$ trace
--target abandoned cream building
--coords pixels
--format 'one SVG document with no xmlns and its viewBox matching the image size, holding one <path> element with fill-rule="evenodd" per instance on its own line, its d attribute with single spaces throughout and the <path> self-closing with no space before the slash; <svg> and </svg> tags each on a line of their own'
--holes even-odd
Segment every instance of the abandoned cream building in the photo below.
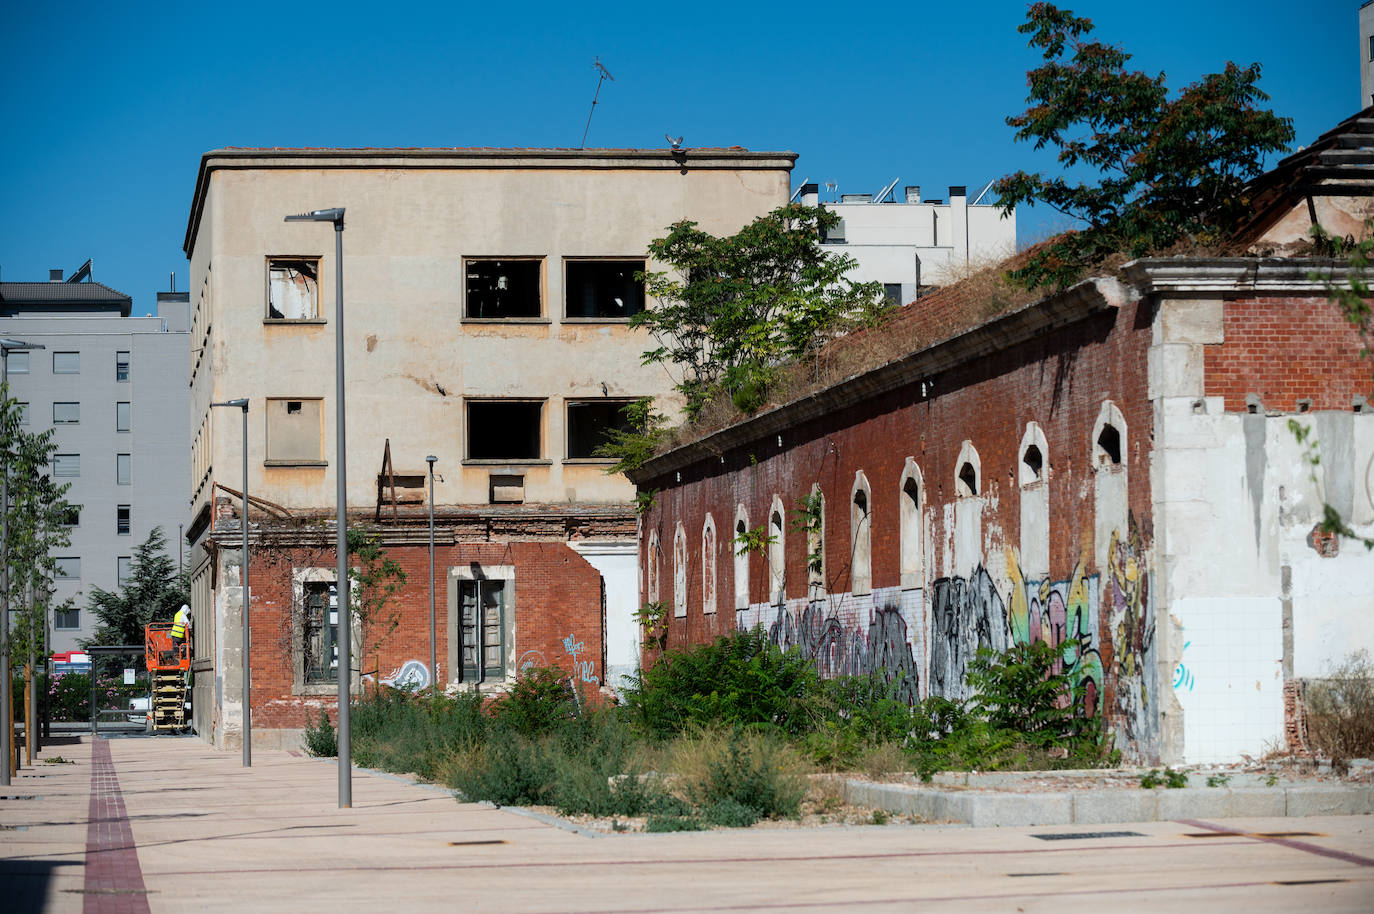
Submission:
<svg viewBox="0 0 1374 914">
<path fill-rule="evenodd" d="M 794 155 L 731 148 L 665 150 L 441 149 L 218 149 L 200 161 L 184 244 L 191 268 L 191 523 L 195 729 L 218 746 L 236 746 L 241 738 L 240 412 L 209 404 L 247 397 L 253 728 L 260 746 L 289 742 L 336 697 L 334 356 L 335 238 L 330 223 L 285 223 L 286 215 L 333 207 L 347 210 L 343 244 L 349 525 L 371 528 L 408 579 L 382 616 L 353 619 L 355 684 L 371 680 L 499 689 L 527 665 L 557 665 L 591 688 L 617 682 L 638 664 L 635 489 L 594 452 L 608 428 L 622 424 L 626 405 L 650 394 L 671 405 L 671 379 L 640 361 L 649 339 L 626 323 L 646 302 L 636 271 L 657 269 L 644 252 L 672 223 L 689 218 L 711 233 L 728 233 L 787 202 Z M 430 670 L 427 455 L 435 455 L 437 670 Z"/>
</svg>

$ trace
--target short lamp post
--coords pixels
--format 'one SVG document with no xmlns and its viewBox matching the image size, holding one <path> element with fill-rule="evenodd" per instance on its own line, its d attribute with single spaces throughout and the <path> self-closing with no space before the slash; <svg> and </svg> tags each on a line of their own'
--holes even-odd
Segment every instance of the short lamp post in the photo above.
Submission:
<svg viewBox="0 0 1374 914">
<path fill-rule="evenodd" d="M 432 454 L 425 458 L 428 466 L 429 488 L 429 601 L 430 644 L 430 668 L 432 697 L 437 698 L 438 671 L 437 666 L 437 640 L 434 574 L 435 570 L 434 553 L 434 466 L 438 458 Z"/>
<path fill-rule="evenodd" d="M 251 767 L 251 647 L 250 623 L 251 597 L 249 583 L 248 506 L 248 418 L 249 400 L 242 398 L 221 402 L 211 402 L 210 407 L 239 408 L 242 413 L 242 482 L 240 522 L 242 540 L 241 547 L 242 633 L 242 698 L 243 710 L 242 739 L 242 767 Z"/>
<path fill-rule="evenodd" d="M 9 460 L 0 460 L 0 732 L 0 785 L 7 786 L 11 784 L 11 763 L 14 722 L 9 637 L 10 624 L 9 611 L 8 519 L 9 507 L 8 478 Z M 9 400 L 8 375 L 8 354 L 13 351 L 42 350 L 46 346 L 0 337 L 0 395 Z M 26 734 L 27 739 L 32 739 L 32 734 Z"/>
<path fill-rule="evenodd" d="M 345 208 L 337 207 L 284 217 L 286 222 L 330 222 L 334 225 L 336 242 L 336 303 L 335 326 L 336 374 L 336 452 L 337 574 L 336 589 L 338 605 L 339 630 L 337 759 L 338 765 L 338 808 L 351 808 L 351 739 L 350 716 L 351 662 L 351 608 L 348 568 L 346 508 L 345 362 L 344 357 L 343 260 L 342 235 L 345 225 Z"/>
</svg>

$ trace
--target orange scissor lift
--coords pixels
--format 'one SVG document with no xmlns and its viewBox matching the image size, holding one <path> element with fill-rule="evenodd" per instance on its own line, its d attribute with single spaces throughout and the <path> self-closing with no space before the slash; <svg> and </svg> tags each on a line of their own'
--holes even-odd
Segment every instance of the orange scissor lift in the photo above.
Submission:
<svg viewBox="0 0 1374 914">
<path fill-rule="evenodd" d="M 189 640 L 176 647 L 171 638 L 172 623 L 152 623 L 145 627 L 145 661 L 149 673 L 151 690 L 150 717 L 153 731 L 180 730 L 186 728 L 186 673 L 190 670 L 191 648 Z"/>
</svg>

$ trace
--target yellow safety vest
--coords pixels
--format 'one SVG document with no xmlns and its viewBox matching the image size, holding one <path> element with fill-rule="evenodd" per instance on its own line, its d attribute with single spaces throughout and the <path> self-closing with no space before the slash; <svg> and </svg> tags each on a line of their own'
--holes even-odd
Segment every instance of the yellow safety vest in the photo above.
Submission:
<svg viewBox="0 0 1374 914">
<path fill-rule="evenodd" d="M 171 638 L 177 638 L 184 639 L 186 635 L 186 630 L 187 614 L 179 610 L 175 617 L 171 632 Z"/>
</svg>

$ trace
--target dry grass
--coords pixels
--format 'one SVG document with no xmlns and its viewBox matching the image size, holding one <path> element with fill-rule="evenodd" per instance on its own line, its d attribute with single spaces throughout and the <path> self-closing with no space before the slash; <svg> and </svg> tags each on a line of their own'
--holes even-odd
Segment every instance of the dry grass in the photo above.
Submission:
<svg viewBox="0 0 1374 914">
<path fill-rule="evenodd" d="M 1310 683 L 1304 691 L 1310 744 L 1319 753 L 1335 762 L 1358 758 L 1374 758 L 1374 663 L 1366 650 L 1353 653 L 1333 668 L 1327 678 Z"/>
</svg>

